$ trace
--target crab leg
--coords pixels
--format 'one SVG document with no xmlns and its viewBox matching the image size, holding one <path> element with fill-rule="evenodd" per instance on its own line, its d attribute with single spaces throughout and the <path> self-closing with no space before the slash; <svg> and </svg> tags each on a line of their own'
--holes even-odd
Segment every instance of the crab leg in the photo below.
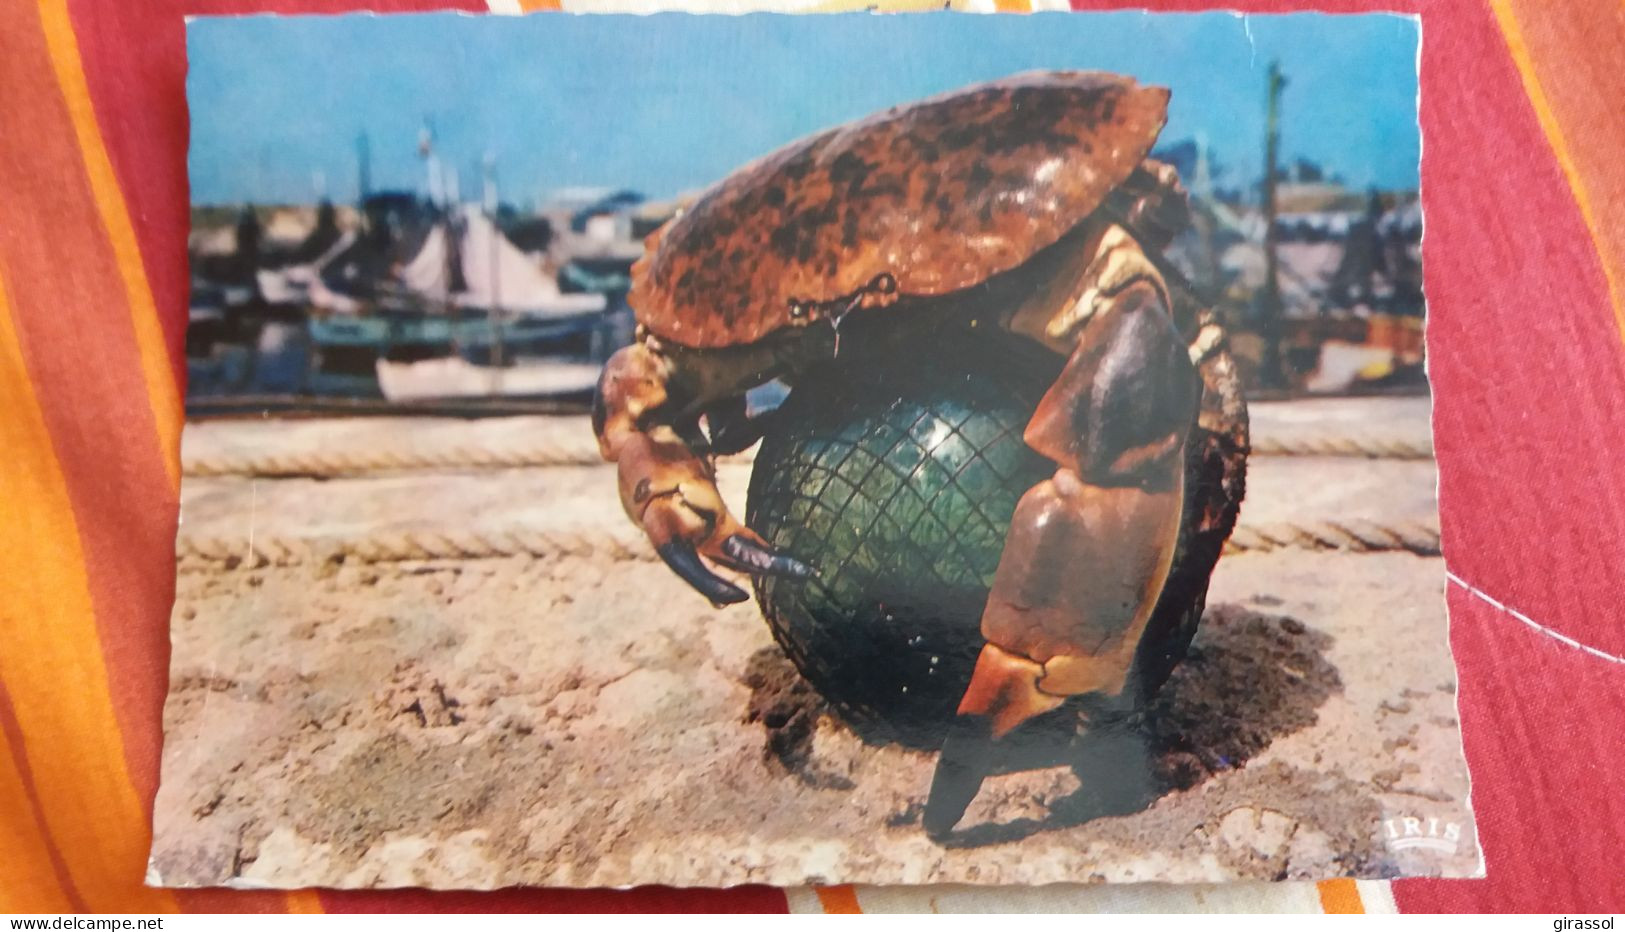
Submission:
<svg viewBox="0 0 1625 932">
<path fill-rule="evenodd" d="M 1137 646 L 1171 567 L 1183 506 L 1184 444 L 1198 410 L 1199 382 L 1171 318 L 1162 281 L 1132 239 L 1106 232 L 1080 298 L 1054 316 L 1044 336 L 1075 340 L 1069 360 L 1026 428 L 1025 442 L 1058 465 L 1054 476 L 1029 489 L 1017 506 L 981 623 L 986 642 L 941 754 L 923 819 L 927 832 L 940 839 L 959 821 L 993 763 L 998 741 L 1024 722 L 1060 706 L 1067 697 L 1088 694 L 1118 697 L 1126 688 Z"/>
<path fill-rule="evenodd" d="M 704 560 L 738 572 L 805 577 L 813 572 L 799 561 L 779 553 L 730 513 L 717 488 L 714 463 L 703 451 L 695 411 L 748 385 L 759 364 L 750 354 L 686 356 L 667 352 L 657 339 L 646 337 L 614 354 L 606 364 L 594 401 L 593 424 L 603 458 L 617 464 L 620 496 L 625 513 L 645 531 L 666 566 L 716 605 L 736 603 L 749 599 L 745 590 L 712 570 Z"/>
</svg>

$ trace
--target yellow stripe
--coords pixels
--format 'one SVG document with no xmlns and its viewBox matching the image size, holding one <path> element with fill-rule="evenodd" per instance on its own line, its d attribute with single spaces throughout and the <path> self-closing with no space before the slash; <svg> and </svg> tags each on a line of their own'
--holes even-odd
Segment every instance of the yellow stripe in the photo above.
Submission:
<svg viewBox="0 0 1625 932">
<path fill-rule="evenodd" d="M 1317 882 L 1317 887 L 1323 911 L 1328 914 L 1360 914 L 1366 911 L 1355 881 L 1348 878 L 1339 878 Z"/>
<path fill-rule="evenodd" d="M 1609 288 L 1612 307 L 1621 338 L 1625 341 L 1625 285 L 1607 257 L 1601 253 L 1602 230 L 1583 179 L 1569 148 L 1554 110 L 1542 87 L 1535 69 L 1532 55 L 1517 20 L 1511 0 L 1489 0 L 1534 110 L 1572 191 L 1603 269 Z"/>
<path fill-rule="evenodd" d="M 141 885 L 148 844 L 147 818 L 126 771 L 123 742 L 113 709 L 76 521 L 45 420 L 33 391 L 0 270 L 0 412 L 0 500 L 14 505 L 0 525 L 0 554 L 5 554 L 4 574 L 0 578 L 0 677 L 7 685 L 18 725 L 27 739 L 27 767 L 34 775 L 47 830 L 88 906 L 95 910 L 142 913 L 174 912 L 173 896 Z"/>
<path fill-rule="evenodd" d="M 71 903 L 51 866 L 50 854 L 27 796 L 20 773 L 4 738 L 0 735 L 0 848 L 6 852 L 0 859 L 0 913 L 59 913 L 72 911 Z"/>
<path fill-rule="evenodd" d="M 183 413 L 172 364 L 125 201 L 99 129 L 65 0 L 39 0 L 38 4 L 45 38 L 60 89 L 73 123 L 90 185 L 127 293 L 143 373 L 167 471 L 172 486 L 179 487 L 179 435 Z"/>
<path fill-rule="evenodd" d="M 825 914 L 862 914 L 854 887 L 848 884 L 823 887 L 815 887 L 814 891 Z"/>
</svg>

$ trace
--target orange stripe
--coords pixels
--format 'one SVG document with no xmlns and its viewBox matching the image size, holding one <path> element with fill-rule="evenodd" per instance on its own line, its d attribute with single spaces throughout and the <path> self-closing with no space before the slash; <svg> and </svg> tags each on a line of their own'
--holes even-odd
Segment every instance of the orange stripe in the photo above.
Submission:
<svg viewBox="0 0 1625 932">
<path fill-rule="evenodd" d="M 16 722 L 4 684 L 0 681 L 0 732 L 4 732 L 4 740 L 0 740 L 0 844 L 7 854 L 0 861 L 0 912 L 82 912 L 84 908 L 60 853 L 43 830 L 43 816 L 33 775 L 27 768 L 20 726 Z"/>
<path fill-rule="evenodd" d="M 1582 14 L 1562 11 L 1562 7 L 1581 9 L 1586 4 L 1566 4 L 1554 10 L 1543 2 L 1538 12 L 1523 19 L 1542 34 L 1542 55 L 1534 55 L 1512 0 L 1491 0 L 1491 5 L 1540 124 L 1563 171 L 1600 258 L 1621 339 L 1625 341 L 1625 173 L 1617 164 L 1620 128 L 1617 108 L 1625 95 L 1625 85 L 1611 56 L 1593 70 L 1580 69 L 1575 59 L 1586 57 L 1559 35 L 1547 35 L 1557 23 Z M 1573 43 L 1590 44 L 1592 48 L 1618 48 L 1618 43 L 1609 41 L 1608 32 L 1625 41 L 1625 30 L 1617 3 L 1611 11 L 1604 2 L 1595 5 L 1598 15 L 1586 35 L 1572 37 Z M 1547 83 L 1567 85 L 1572 82 L 1579 84 L 1562 98 L 1570 119 L 1563 119 L 1547 91 Z M 1598 80 L 1619 85 L 1615 88 L 1595 86 Z M 1600 202 L 1595 196 L 1594 185 L 1605 196 Z M 1550 70 L 1536 62 L 1550 63 Z"/>
<path fill-rule="evenodd" d="M 28 768 L 37 775 L 45 826 L 90 907 L 135 912 L 174 910 L 176 899 L 142 886 L 149 840 L 147 804 L 156 785 L 165 646 L 163 627 L 172 588 L 173 482 L 167 475 L 143 373 L 129 294 L 92 189 L 89 167 L 58 79 L 40 7 L 27 3 L 8 6 L 0 65 L 4 121 L 30 127 L 28 135 L 0 135 L 0 193 L 16 223 L 0 225 L 0 274 L 6 275 L 5 347 L 0 363 L 7 384 L 8 460 L 4 481 L 25 490 L 0 496 L 21 506 L 0 532 L 0 551 L 9 557 L 0 602 L 29 620 L 0 632 L 0 669 L 27 740 Z"/>
<path fill-rule="evenodd" d="M 519 0 L 519 6 L 525 12 L 549 11 L 562 10 L 562 5 L 561 0 Z"/>
<path fill-rule="evenodd" d="M 222 888 L 200 889 L 171 889 L 180 911 L 187 913 L 307 914 L 324 912 L 314 891 L 234 890 Z"/>
<path fill-rule="evenodd" d="M 40 3 L 38 28 L 26 28 L 26 6 L 1 67 L 6 85 L 24 89 L 7 102 L 7 117 L 34 130 L 0 157 L 0 186 L 18 216 L 43 218 L 27 236 L 0 234 L 0 261 L 12 260 L 18 338 L 34 383 L 44 387 L 37 399 L 73 509 L 100 649 L 107 662 L 107 691 L 102 697 L 123 740 L 124 774 L 140 807 L 133 815 L 103 819 L 127 834 L 128 861 L 118 866 L 112 889 L 144 874 L 151 800 L 157 786 L 174 533 L 176 424 L 161 425 L 164 389 L 174 390 L 173 373 L 164 371 L 165 350 L 127 213 L 92 114 L 73 32 L 60 4 Z M 186 911 L 284 912 L 290 899 L 281 892 L 183 891 L 163 896 Z M 102 754 L 121 750 L 117 741 L 94 745 Z M 90 737 L 73 734 L 63 739 L 84 742 Z"/>
<path fill-rule="evenodd" d="M 1031 12 L 1031 5 L 1029 0 L 995 0 L 995 9 L 1000 12 L 1009 12 L 1026 13 Z"/>
<path fill-rule="evenodd" d="M 1324 914 L 1361 914 L 1366 911 L 1355 881 L 1348 878 L 1339 878 L 1317 882 L 1317 889 Z"/>
<path fill-rule="evenodd" d="M 859 905 L 854 886 L 848 884 L 823 887 L 813 887 L 824 913 L 829 914 L 861 914 L 862 910 Z"/>
<path fill-rule="evenodd" d="M 325 912 L 317 890 L 296 890 L 287 892 L 286 911 L 290 913 L 303 914 L 319 914 Z"/>
<path fill-rule="evenodd" d="M 7 685 L 19 730 L 28 738 L 24 767 L 41 778 L 36 783 L 46 830 L 90 909 L 124 912 L 173 912 L 177 904 L 169 894 L 144 888 L 140 868 L 145 862 L 148 839 L 145 813 L 124 769 L 123 742 L 109 699 L 108 682 L 72 506 L 39 403 L 34 394 L 7 293 L 5 269 L 0 266 L 0 412 L 0 450 L 0 500 L 20 504 L 0 524 L 0 552 L 7 556 L 0 582 L 0 680 Z"/>
<path fill-rule="evenodd" d="M 142 370 L 166 468 L 172 487 L 178 487 L 180 431 L 183 413 L 173 368 L 127 208 L 97 123 L 65 0 L 39 0 L 39 13 L 49 55 L 83 155 L 84 166 L 105 232 L 110 241 L 128 299 Z"/>
</svg>

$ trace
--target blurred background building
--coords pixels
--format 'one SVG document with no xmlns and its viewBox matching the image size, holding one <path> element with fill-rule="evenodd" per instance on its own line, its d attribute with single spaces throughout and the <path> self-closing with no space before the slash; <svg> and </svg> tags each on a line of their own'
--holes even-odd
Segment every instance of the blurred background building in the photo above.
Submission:
<svg viewBox="0 0 1625 932">
<path fill-rule="evenodd" d="M 629 273 L 647 235 L 675 214 L 682 200 L 653 202 L 630 190 L 569 188 L 546 192 L 524 207 L 501 199 L 494 185 L 480 203 L 451 198 L 455 183 L 431 190 L 368 192 L 357 204 L 259 204 L 193 209 L 192 307 L 187 349 L 193 399 L 233 396 L 339 396 L 403 402 L 495 396 L 580 401 L 589 393 L 599 365 L 633 335 Z M 1181 140 L 1159 149 L 1154 156 L 1176 165 L 1191 191 L 1194 222 L 1169 250 L 1174 263 L 1225 318 L 1248 385 L 1254 392 L 1339 393 L 1424 388 L 1420 206 L 1415 191 L 1354 190 L 1304 159 L 1287 165 L 1277 185 L 1272 221 L 1253 182 L 1235 178 L 1209 158 L 1201 140 Z M 1267 344 L 1269 251 L 1275 252 L 1279 378 L 1263 378 Z"/>
</svg>

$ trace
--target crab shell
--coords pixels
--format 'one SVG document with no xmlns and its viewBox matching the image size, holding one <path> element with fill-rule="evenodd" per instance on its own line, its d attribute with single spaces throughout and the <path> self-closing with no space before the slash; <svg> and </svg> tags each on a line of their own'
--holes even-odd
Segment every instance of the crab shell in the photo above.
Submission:
<svg viewBox="0 0 1625 932">
<path fill-rule="evenodd" d="M 1167 89 L 1138 85 L 1132 78 L 1100 72 L 1033 72 L 966 88 L 886 111 L 804 138 L 742 168 L 704 193 L 689 209 L 649 237 L 645 256 L 634 265 L 629 299 L 640 323 L 656 336 L 687 347 L 708 348 L 749 343 L 785 326 L 804 325 L 851 306 L 890 304 L 902 296 L 934 296 L 964 289 L 1020 265 L 1085 219 L 1143 160 L 1166 121 Z"/>
</svg>

